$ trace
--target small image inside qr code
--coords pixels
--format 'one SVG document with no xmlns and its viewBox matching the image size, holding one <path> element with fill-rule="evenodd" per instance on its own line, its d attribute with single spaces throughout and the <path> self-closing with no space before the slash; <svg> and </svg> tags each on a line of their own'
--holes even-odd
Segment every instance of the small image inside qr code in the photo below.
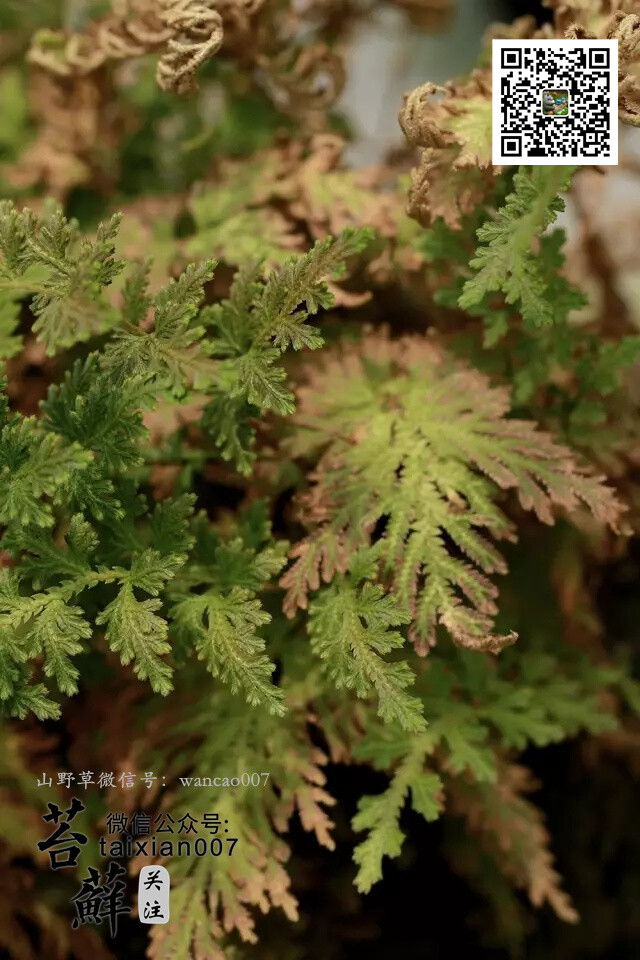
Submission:
<svg viewBox="0 0 640 960">
<path fill-rule="evenodd" d="M 492 113 L 492 163 L 497 164 L 516 164 L 547 165 L 565 163 L 614 165 L 618 163 L 618 119 L 617 114 L 618 40 L 492 40 Z"/>
</svg>

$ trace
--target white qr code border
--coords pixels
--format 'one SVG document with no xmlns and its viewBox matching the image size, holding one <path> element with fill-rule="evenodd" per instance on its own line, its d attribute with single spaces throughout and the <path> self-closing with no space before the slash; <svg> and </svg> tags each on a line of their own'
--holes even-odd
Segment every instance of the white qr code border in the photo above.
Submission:
<svg viewBox="0 0 640 960">
<path fill-rule="evenodd" d="M 567 164 L 590 165 L 618 165 L 618 40 L 515 40 L 493 39 L 492 44 L 492 164 L 497 165 L 552 165 Z M 513 146 L 517 146 L 519 136 L 521 146 L 525 146 L 522 137 L 527 135 L 517 130 L 502 130 L 502 81 L 511 69 L 518 69 L 517 64 L 502 67 L 502 51 L 518 48 L 524 51 L 544 47 L 548 51 L 562 53 L 566 49 L 574 50 L 578 47 L 588 52 L 589 48 L 609 48 L 609 127 L 607 131 L 610 153 L 604 156 L 584 155 L 532 156 L 522 148 L 519 154 L 504 154 L 505 141 L 515 137 Z M 563 88 L 565 84 L 555 82 L 551 76 L 531 94 L 536 97 L 541 96 L 542 87 Z M 561 117 L 546 117 L 550 124 L 563 122 L 569 118 Z M 603 65 L 596 65 L 596 69 L 603 70 Z"/>
</svg>

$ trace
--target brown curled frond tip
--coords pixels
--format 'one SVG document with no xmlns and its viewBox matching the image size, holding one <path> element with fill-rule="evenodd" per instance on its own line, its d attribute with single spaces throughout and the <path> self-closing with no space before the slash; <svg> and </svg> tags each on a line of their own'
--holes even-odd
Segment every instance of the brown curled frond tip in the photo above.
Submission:
<svg viewBox="0 0 640 960">
<path fill-rule="evenodd" d="M 152 53 L 160 53 L 157 69 L 157 83 L 164 90 L 184 95 L 196 88 L 196 73 L 203 63 L 210 59 L 219 51 L 224 38 L 223 19 L 214 0 L 128 0 L 120 3 L 114 2 L 111 15 L 90 25 L 83 34 L 44 30 L 36 34 L 28 54 L 29 62 L 59 77 L 87 76 L 110 63 L 138 57 Z"/>
</svg>

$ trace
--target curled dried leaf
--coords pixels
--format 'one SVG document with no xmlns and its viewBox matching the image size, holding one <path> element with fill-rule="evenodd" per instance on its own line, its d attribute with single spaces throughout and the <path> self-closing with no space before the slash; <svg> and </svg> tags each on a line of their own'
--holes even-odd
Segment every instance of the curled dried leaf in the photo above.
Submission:
<svg viewBox="0 0 640 960">
<path fill-rule="evenodd" d="M 470 212 L 482 198 L 502 168 L 491 164 L 491 80 L 490 69 L 474 70 L 468 80 L 447 83 L 444 87 L 428 82 L 406 95 L 398 121 L 410 144 L 422 148 L 419 166 L 413 170 L 407 213 L 428 227 L 440 216 L 454 229 L 460 227 L 460 217 Z"/>
<path fill-rule="evenodd" d="M 223 42 L 223 22 L 220 14 L 211 3 L 197 2 L 193 0 L 182 0 L 174 3 L 164 12 L 160 12 L 160 19 L 165 21 L 172 34 L 167 38 L 167 48 L 159 60 L 157 70 L 157 82 L 162 89 L 180 94 L 187 93 L 195 87 L 195 76 L 199 67 L 217 53 Z"/>
<path fill-rule="evenodd" d="M 59 77 L 88 76 L 110 62 L 128 59 L 159 51 L 161 55 L 156 73 L 160 88 L 184 94 L 196 87 L 195 75 L 199 67 L 218 52 L 223 42 L 223 19 L 214 0 L 159 0 L 152 2 L 118 3 L 110 15 L 90 25 L 84 34 L 49 31 L 41 31 L 35 36 L 28 54 L 29 62 Z"/>
<path fill-rule="evenodd" d="M 264 72 L 265 82 L 274 101 L 280 108 L 292 114 L 324 111 L 334 103 L 342 91 L 346 78 L 344 65 L 341 57 L 324 43 L 319 43 L 299 48 L 286 48 L 273 56 L 260 55 L 257 62 Z"/>
</svg>

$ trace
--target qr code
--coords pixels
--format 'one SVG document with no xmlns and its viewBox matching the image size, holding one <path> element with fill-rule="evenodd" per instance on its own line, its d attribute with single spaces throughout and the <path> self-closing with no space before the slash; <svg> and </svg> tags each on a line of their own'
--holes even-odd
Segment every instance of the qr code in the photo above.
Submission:
<svg viewBox="0 0 640 960">
<path fill-rule="evenodd" d="M 493 113 L 492 132 L 492 160 L 494 164 L 517 164 L 546 165 L 566 163 L 614 165 L 618 163 L 617 81 L 618 77 L 618 40 L 492 40 Z"/>
</svg>

